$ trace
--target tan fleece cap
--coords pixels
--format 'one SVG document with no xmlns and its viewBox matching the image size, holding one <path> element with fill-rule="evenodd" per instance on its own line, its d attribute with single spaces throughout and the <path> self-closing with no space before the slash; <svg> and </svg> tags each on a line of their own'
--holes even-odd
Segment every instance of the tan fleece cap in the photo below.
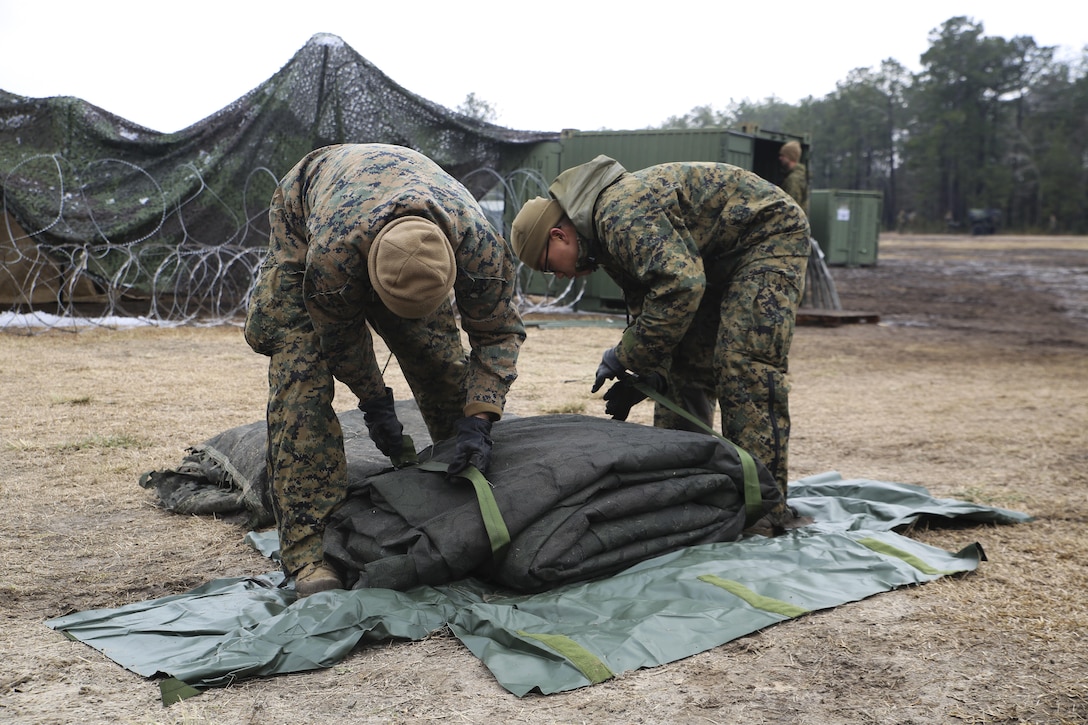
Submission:
<svg viewBox="0 0 1088 725">
<path fill-rule="evenodd" d="M 383 227 L 372 243 L 368 256 L 368 270 L 371 282 L 382 301 L 390 311 L 401 317 L 412 319 L 424 317 L 434 311 L 447 299 L 456 277 L 456 266 L 452 246 L 437 225 L 421 217 L 409 216 L 397 218 Z"/>
<path fill-rule="evenodd" d="M 530 267 L 536 270 L 548 238 L 548 233 L 561 219 L 564 212 L 558 202 L 551 198 L 536 197 L 526 202 L 516 216 L 511 227 L 511 243 L 517 257 Z"/>
<path fill-rule="evenodd" d="M 789 160 L 796 163 L 800 161 L 802 153 L 802 149 L 798 141 L 789 141 L 780 147 L 780 155 L 784 156 Z"/>
</svg>

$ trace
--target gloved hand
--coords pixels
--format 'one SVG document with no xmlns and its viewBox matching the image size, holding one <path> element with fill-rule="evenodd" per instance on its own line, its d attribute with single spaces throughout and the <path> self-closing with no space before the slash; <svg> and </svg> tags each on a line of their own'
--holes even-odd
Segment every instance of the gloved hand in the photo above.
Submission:
<svg viewBox="0 0 1088 725">
<path fill-rule="evenodd" d="M 666 386 L 664 378 L 659 373 L 652 373 L 646 376 L 636 377 L 626 377 L 618 381 L 602 397 L 606 401 L 605 412 L 616 420 L 625 421 L 632 407 L 646 398 L 648 396 L 636 388 L 634 382 L 639 381 L 644 382 L 659 393 L 664 393 Z"/>
<path fill-rule="evenodd" d="M 367 426 L 370 437 L 382 454 L 392 459 L 396 458 L 402 453 L 403 445 L 403 426 L 397 417 L 391 388 L 385 387 L 385 395 L 366 401 L 360 402 L 359 407 L 364 414 L 364 420 Z"/>
<path fill-rule="evenodd" d="M 620 377 L 625 373 L 626 369 L 620 362 L 617 357 L 614 348 L 609 348 L 604 353 L 600 364 L 596 373 L 596 378 L 590 393 L 596 393 L 602 386 L 606 380 Z"/>
<path fill-rule="evenodd" d="M 474 466 L 482 473 L 486 474 L 491 462 L 493 441 L 490 436 L 493 421 L 474 416 L 470 416 L 458 420 L 456 424 L 457 433 L 455 454 L 447 469 L 447 476 L 453 476 L 461 472 L 470 465 Z"/>
</svg>

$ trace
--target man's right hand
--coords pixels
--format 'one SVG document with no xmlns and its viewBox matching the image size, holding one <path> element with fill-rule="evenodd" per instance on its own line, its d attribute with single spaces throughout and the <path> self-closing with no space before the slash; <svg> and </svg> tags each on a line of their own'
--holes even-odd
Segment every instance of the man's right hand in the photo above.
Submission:
<svg viewBox="0 0 1088 725">
<path fill-rule="evenodd" d="M 655 372 L 645 376 L 634 376 L 622 378 L 610 387 L 603 397 L 606 402 L 605 413 L 612 416 L 614 420 L 626 421 L 632 407 L 649 397 L 635 387 L 635 382 L 643 382 L 658 393 L 664 393 L 668 387 L 663 376 Z"/>
<path fill-rule="evenodd" d="M 606 380 L 618 378 L 622 377 L 626 370 L 624 366 L 619 361 L 614 348 L 607 348 L 604 353 L 600 364 L 597 370 L 594 384 L 591 389 L 591 393 L 597 392 L 602 386 Z"/>
<path fill-rule="evenodd" d="M 397 417 L 391 388 L 385 387 L 385 395 L 366 401 L 360 401 L 359 408 L 364 414 L 364 420 L 367 426 L 370 437 L 382 454 L 392 459 L 402 454 L 403 444 L 403 426 Z"/>
</svg>

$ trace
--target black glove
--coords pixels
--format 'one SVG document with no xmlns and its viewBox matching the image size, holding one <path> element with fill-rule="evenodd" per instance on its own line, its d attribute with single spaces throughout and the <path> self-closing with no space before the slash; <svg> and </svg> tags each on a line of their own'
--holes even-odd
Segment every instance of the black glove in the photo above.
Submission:
<svg viewBox="0 0 1088 725">
<path fill-rule="evenodd" d="M 458 474 L 470 465 L 474 466 L 482 473 L 486 474 L 491 462 L 493 441 L 490 436 L 493 421 L 473 416 L 468 416 L 457 421 L 456 448 L 454 457 L 448 467 L 447 476 L 452 476 Z"/>
<path fill-rule="evenodd" d="M 602 397 L 606 401 L 605 412 L 616 420 L 625 421 L 632 407 L 646 398 L 646 394 L 637 389 L 634 384 L 637 380 L 643 382 L 659 393 L 663 393 L 666 387 L 664 378 L 659 373 L 652 373 L 646 376 L 624 378 L 615 383 Z"/>
<path fill-rule="evenodd" d="M 609 348 L 604 353 L 600 364 L 596 373 L 596 378 L 590 393 L 595 393 L 600 389 L 606 380 L 620 377 L 625 373 L 626 369 L 619 361 L 616 355 L 614 348 Z"/>
<path fill-rule="evenodd" d="M 385 387 L 385 395 L 364 402 L 360 402 L 359 407 L 364 414 L 364 420 L 367 426 L 370 437 L 382 454 L 392 459 L 396 458 L 402 453 L 403 445 L 403 426 L 397 417 L 391 388 Z"/>
</svg>

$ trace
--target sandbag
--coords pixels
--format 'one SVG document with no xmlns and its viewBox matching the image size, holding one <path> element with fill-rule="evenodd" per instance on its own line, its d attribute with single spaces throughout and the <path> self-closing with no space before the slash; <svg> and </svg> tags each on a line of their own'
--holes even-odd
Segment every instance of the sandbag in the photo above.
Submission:
<svg viewBox="0 0 1088 725">
<path fill-rule="evenodd" d="M 190 448 L 178 467 L 147 472 L 140 477 L 139 486 L 156 491 L 161 506 L 171 512 L 188 515 L 217 515 L 239 523 L 252 530 L 265 528 L 275 523 L 266 467 L 267 455 L 267 426 L 265 421 L 257 421 L 224 431 Z M 360 481 L 389 467 L 389 459 L 380 453 L 369 437 L 363 415 L 357 408 L 337 413 L 342 428 L 349 481 Z M 412 399 L 395 402 L 398 418 L 417 447 L 429 445 L 430 439 L 418 407 Z"/>
<path fill-rule="evenodd" d="M 177 468 L 150 471 L 140 476 L 139 485 L 156 492 L 163 507 L 171 512 L 188 515 L 216 515 L 243 523 L 247 528 L 260 529 L 275 522 L 271 501 L 266 469 L 267 429 L 265 422 L 260 421 L 227 430 L 197 445 L 191 446 Z"/>
</svg>

